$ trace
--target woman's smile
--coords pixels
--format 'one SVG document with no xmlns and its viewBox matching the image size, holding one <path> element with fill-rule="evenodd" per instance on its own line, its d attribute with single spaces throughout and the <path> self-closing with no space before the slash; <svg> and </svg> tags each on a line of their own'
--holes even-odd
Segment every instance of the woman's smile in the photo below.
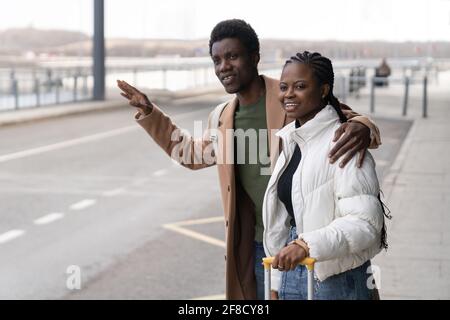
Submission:
<svg viewBox="0 0 450 320">
<path fill-rule="evenodd" d="M 294 112 L 298 107 L 299 109 L 300 105 L 299 103 L 291 102 L 284 102 L 284 108 L 286 112 Z"/>
</svg>

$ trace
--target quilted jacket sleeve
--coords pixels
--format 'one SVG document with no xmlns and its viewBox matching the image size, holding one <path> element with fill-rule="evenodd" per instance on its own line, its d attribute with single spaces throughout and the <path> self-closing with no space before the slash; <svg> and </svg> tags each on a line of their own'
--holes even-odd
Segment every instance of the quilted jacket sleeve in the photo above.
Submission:
<svg viewBox="0 0 450 320">
<path fill-rule="evenodd" d="M 368 152 L 361 168 L 356 168 L 356 156 L 343 168 L 336 167 L 334 189 L 335 193 L 336 213 L 335 219 L 327 226 L 323 228 L 301 234 L 299 237 L 303 239 L 308 245 L 310 249 L 310 256 L 320 261 L 335 259 L 346 255 L 360 252 L 371 247 L 380 240 L 383 223 L 383 213 L 381 205 L 378 199 L 379 189 L 379 185 L 375 170 L 375 162 Z"/>
</svg>

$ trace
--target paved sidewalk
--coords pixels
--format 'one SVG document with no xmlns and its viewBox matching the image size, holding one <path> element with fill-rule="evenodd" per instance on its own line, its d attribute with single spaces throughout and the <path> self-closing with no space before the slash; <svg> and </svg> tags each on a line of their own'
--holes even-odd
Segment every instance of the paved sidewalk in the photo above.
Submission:
<svg viewBox="0 0 450 320">
<path fill-rule="evenodd" d="M 443 81 L 429 89 L 429 117 L 425 119 L 417 116 L 407 137 L 393 165 L 383 182 L 385 200 L 393 215 L 393 219 L 387 222 L 389 250 L 379 255 L 373 262 L 381 268 L 381 299 L 450 299 L 450 135 L 450 80 L 449 73 L 443 75 Z M 383 106 L 378 106 L 379 111 L 383 111 Z"/>
</svg>

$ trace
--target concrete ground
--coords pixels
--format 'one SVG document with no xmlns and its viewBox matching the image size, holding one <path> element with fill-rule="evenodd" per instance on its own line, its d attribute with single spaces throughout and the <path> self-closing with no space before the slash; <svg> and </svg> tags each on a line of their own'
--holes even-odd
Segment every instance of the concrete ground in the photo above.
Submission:
<svg viewBox="0 0 450 320">
<path fill-rule="evenodd" d="M 450 260 L 448 256 L 450 249 L 450 87 L 450 72 L 442 74 L 438 85 L 432 86 L 429 91 L 429 107 L 428 118 L 421 118 L 417 113 L 421 97 L 413 98 L 413 103 L 416 107 L 413 126 L 407 136 L 398 155 L 385 178 L 383 185 L 388 205 L 392 212 L 393 218 L 388 224 L 389 250 L 377 257 L 374 261 L 381 269 L 381 297 L 387 299 L 450 299 Z M 379 113 L 390 107 L 386 105 L 379 108 Z"/>
</svg>

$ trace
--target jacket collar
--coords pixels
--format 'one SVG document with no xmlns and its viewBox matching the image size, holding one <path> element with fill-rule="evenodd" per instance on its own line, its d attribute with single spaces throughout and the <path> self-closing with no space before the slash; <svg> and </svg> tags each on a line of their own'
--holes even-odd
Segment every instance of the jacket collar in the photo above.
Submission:
<svg viewBox="0 0 450 320">
<path fill-rule="evenodd" d="M 298 128 L 295 127 L 295 121 L 291 122 L 280 130 L 276 135 L 285 140 L 293 140 L 299 143 L 301 142 L 306 142 L 317 135 L 331 124 L 339 120 L 337 113 L 331 105 L 327 105 L 312 119 L 302 126 Z"/>
</svg>

